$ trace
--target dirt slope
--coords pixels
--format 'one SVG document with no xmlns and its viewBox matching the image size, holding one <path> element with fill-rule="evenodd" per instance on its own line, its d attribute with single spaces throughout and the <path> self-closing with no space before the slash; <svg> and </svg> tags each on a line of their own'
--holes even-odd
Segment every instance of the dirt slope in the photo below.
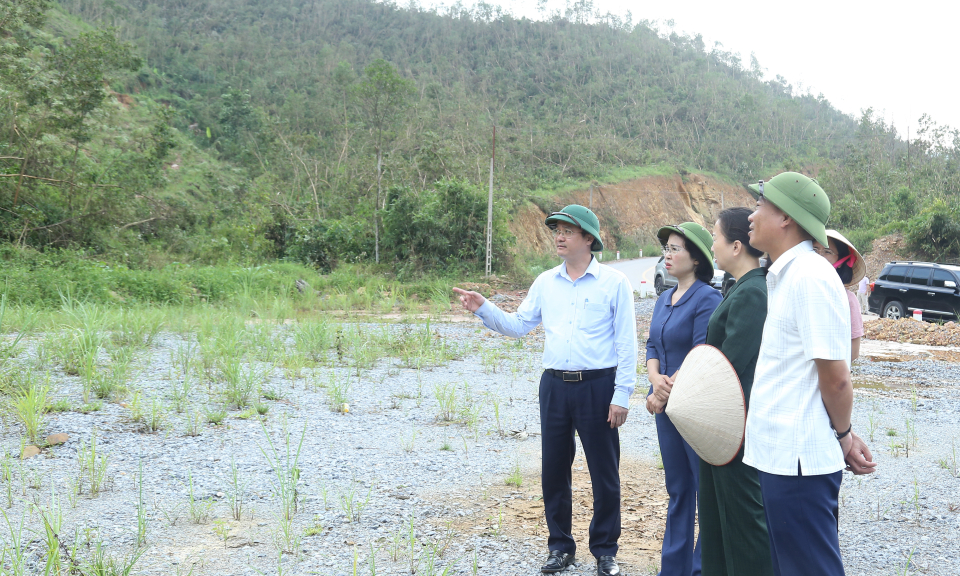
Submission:
<svg viewBox="0 0 960 576">
<path fill-rule="evenodd" d="M 594 187 L 592 207 L 600 219 L 602 236 L 607 250 L 617 250 L 617 237 L 635 239 L 641 244 L 655 244 L 655 231 L 661 226 L 693 220 L 710 228 L 723 207 L 752 206 L 754 200 L 743 187 L 719 182 L 698 174 L 692 174 L 682 177 L 678 174 L 672 177 L 658 176 L 626 181 L 613 185 Z M 518 238 L 517 248 L 529 247 L 540 253 L 552 248 L 552 239 L 543 223 L 547 214 L 534 204 L 528 203 L 518 211 L 510 225 L 511 232 Z M 556 196 L 551 201 L 555 211 L 573 203 L 590 206 L 590 189 L 588 188 Z"/>
</svg>

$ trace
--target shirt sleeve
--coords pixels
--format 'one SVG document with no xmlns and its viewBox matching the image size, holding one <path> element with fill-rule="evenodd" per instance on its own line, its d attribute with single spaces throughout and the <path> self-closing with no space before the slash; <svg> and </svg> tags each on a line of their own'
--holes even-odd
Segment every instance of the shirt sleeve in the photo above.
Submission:
<svg viewBox="0 0 960 576">
<path fill-rule="evenodd" d="M 843 293 L 845 291 L 839 283 L 839 278 L 829 280 L 813 275 L 800 278 L 792 295 L 795 316 L 800 338 L 804 348 L 804 359 L 809 361 L 817 359 L 828 360 L 849 360 L 851 347 L 851 335 L 849 303 Z"/>
<path fill-rule="evenodd" d="M 528 333 L 541 323 L 542 319 L 541 312 L 541 303 L 543 282 L 542 276 L 537 278 L 531 287 L 516 313 L 505 313 L 487 299 L 475 313 L 487 328 L 509 337 L 519 338 Z"/>
<path fill-rule="evenodd" d="M 864 336 L 864 330 L 863 319 L 859 303 L 855 294 L 849 291 L 845 290 L 847 297 L 850 311 L 851 327 L 851 339 L 859 338 Z"/>
<path fill-rule="evenodd" d="M 701 287 L 693 319 L 692 346 L 696 346 L 705 343 L 710 318 L 722 300 L 722 296 L 720 292 L 709 286 Z"/>
<path fill-rule="evenodd" d="M 648 337 L 646 341 L 646 357 L 645 362 L 654 359 L 661 360 L 661 359 L 655 345 L 653 336 L 654 332 L 654 327 L 657 323 L 658 317 L 663 311 L 662 301 L 667 293 L 665 290 L 664 294 L 659 297 L 655 305 L 651 318 Z"/>
<path fill-rule="evenodd" d="M 632 287 L 624 276 L 619 283 L 614 314 L 614 333 L 616 353 L 618 360 L 614 393 L 610 403 L 629 409 L 629 398 L 633 392 L 636 384 L 637 374 L 638 341 L 637 336 L 635 307 Z"/>
</svg>

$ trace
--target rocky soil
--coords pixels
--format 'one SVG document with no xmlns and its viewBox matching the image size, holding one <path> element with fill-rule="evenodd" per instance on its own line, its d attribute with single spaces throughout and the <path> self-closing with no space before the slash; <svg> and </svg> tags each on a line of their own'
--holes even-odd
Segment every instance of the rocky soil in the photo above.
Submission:
<svg viewBox="0 0 960 576">
<path fill-rule="evenodd" d="M 430 322 L 433 341 L 456 351 L 456 358 L 438 366 L 417 368 L 387 354 L 360 370 L 331 352 L 322 365 L 292 371 L 273 365 L 262 388 L 265 415 L 230 409 L 221 424 L 207 423 L 206 412 L 219 406 L 222 384 L 215 378 L 194 384 L 183 412 L 175 411 L 179 352 L 192 336 L 165 333 L 136 357 L 130 383 L 148 414 L 156 405 L 159 427 L 153 433 L 132 418 L 131 398 L 83 413 L 79 378 L 48 365 L 53 399 L 67 398 L 75 409 L 48 415 L 47 433 L 67 433 L 67 442 L 43 448 L 39 455 L 20 461 L 23 427 L 7 418 L 0 438 L 7 455 L 0 470 L 0 503 L 8 521 L 0 526 L 0 537 L 9 554 L 19 531 L 28 574 L 41 573 L 48 554 L 41 518 L 62 514 L 61 541 L 81 559 L 89 562 L 99 542 L 109 558 L 127 558 L 137 550 L 138 524 L 146 541 L 132 574 L 290 574 L 353 575 L 448 574 L 535 575 L 547 549 L 539 487 L 538 387 L 541 343 L 536 332 L 518 342 L 492 334 L 476 322 Z M 960 573 L 960 365 L 926 358 L 895 362 L 865 358 L 855 363 L 855 429 L 870 443 L 879 472 L 862 478 L 844 473 L 839 532 L 848 575 L 904 574 L 955 575 Z M 642 386 L 623 432 L 624 533 L 619 556 L 628 575 L 656 574 L 667 501 L 653 420 L 642 408 Z M 581 451 L 575 466 L 575 521 L 580 563 L 570 574 L 596 573 L 586 545 L 592 493 Z M 91 495 L 88 477 L 81 477 L 80 460 L 94 438 L 107 470 L 104 491 Z M 425 324 L 344 324 L 343 330 L 406 331 L 427 329 Z M 48 335 L 32 338 L 16 361 L 26 368 L 40 365 L 38 344 Z M 294 325 L 275 326 L 274 339 L 290 347 Z M 649 320 L 653 299 L 638 302 L 638 325 Z M 281 480 L 296 467 L 294 500 Z M 333 402 L 335 389 L 345 392 L 344 402 Z"/>
</svg>

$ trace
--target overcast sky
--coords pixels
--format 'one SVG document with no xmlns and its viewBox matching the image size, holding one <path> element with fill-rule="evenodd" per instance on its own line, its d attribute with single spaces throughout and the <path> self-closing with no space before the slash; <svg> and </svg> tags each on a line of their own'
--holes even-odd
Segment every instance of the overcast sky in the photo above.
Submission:
<svg viewBox="0 0 960 576">
<path fill-rule="evenodd" d="M 960 128 L 960 32 L 960 2 L 917 0 L 905 2 L 837 0 L 808 0 L 804 2 L 737 0 L 730 2 L 695 0 L 663 0 L 657 1 L 593 0 L 595 9 L 623 14 L 630 10 L 634 24 L 643 19 L 660 21 L 660 30 L 669 30 L 666 21 L 672 19 L 677 33 L 702 34 L 708 51 L 719 41 L 726 51 L 739 52 L 747 68 L 753 51 L 770 80 L 780 75 L 795 87 L 816 95 L 822 93 L 832 104 L 845 113 L 859 116 L 861 110 L 870 107 L 896 126 L 901 135 L 915 134 L 920 116 L 925 112 L 940 124 Z M 537 0 L 489 2 L 508 9 L 515 15 L 538 19 Z M 566 0 L 547 0 L 547 11 L 563 10 Z"/>
</svg>

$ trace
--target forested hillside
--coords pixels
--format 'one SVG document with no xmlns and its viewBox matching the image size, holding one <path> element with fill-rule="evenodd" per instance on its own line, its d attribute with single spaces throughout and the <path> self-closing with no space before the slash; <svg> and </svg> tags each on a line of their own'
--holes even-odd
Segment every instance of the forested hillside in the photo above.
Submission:
<svg viewBox="0 0 960 576">
<path fill-rule="evenodd" d="M 495 178 L 501 216 L 527 200 L 573 184 L 632 175 L 648 165 L 666 165 L 682 175 L 692 169 L 744 184 L 789 168 L 817 174 L 835 201 L 834 226 L 847 229 L 911 228 L 932 252 L 960 252 L 960 233 L 955 228 L 960 178 L 956 153 L 960 135 L 926 119 L 910 145 L 867 112 L 858 120 L 839 113 L 824 97 L 795 92 L 784 78 L 766 82 L 759 62 L 744 63 L 721 47 L 593 10 L 588 1 L 541 21 L 516 19 L 487 4 L 438 12 L 361 0 L 64 0 L 43 19 L 0 15 L 3 47 L 19 64 L 0 69 L 2 130 L 12 135 L 4 150 L 0 191 L 2 233 L 8 241 L 38 247 L 53 245 L 128 252 L 135 243 L 185 258 L 296 259 L 329 268 L 344 260 L 398 260 L 411 269 L 482 266 L 482 240 L 492 132 L 497 129 Z M 97 98 L 74 105 L 50 92 L 70 80 L 55 73 L 95 41 L 106 56 L 76 71 L 110 81 L 113 97 L 92 83 L 87 90 Z M 43 0 L 16 0 L 0 10 L 32 14 L 47 8 Z M 494 247 L 501 256 L 510 249 L 506 226 L 499 226 Z M 37 69 L 48 75 L 39 89 Z"/>
</svg>

